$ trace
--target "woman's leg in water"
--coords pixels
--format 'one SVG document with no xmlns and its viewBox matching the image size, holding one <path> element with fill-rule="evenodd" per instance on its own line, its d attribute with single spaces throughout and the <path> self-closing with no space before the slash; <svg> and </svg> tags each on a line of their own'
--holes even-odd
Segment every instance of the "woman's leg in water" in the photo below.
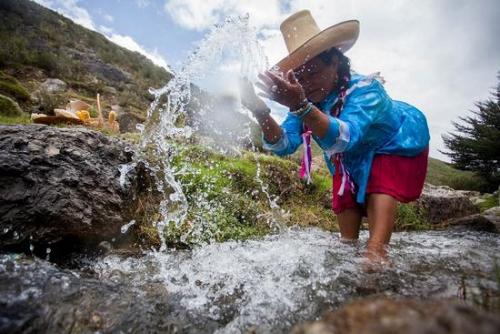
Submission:
<svg viewBox="0 0 500 334">
<path fill-rule="evenodd" d="M 390 240 L 392 232 L 394 227 L 397 208 L 397 200 L 391 196 L 386 194 L 381 194 L 373 193 L 368 195 L 367 204 L 367 215 L 369 227 L 369 239 L 367 245 L 366 257 L 370 260 L 378 261 L 384 261 L 387 256 L 386 247 Z"/>
<path fill-rule="evenodd" d="M 341 241 L 346 242 L 353 242 L 358 239 L 362 216 L 362 212 L 360 208 L 347 208 L 337 215 L 337 219 L 339 224 L 340 229 Z"/>
</svg>

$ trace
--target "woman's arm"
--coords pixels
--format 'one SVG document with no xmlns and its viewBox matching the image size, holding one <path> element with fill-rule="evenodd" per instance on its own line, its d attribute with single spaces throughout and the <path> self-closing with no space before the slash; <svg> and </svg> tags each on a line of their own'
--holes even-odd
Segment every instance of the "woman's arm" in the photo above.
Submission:
<svg viewBox="0 0 500 334">
<path fill-rule="evenodd" d="M 318 109 L 317 107 L 313 106 L 312 111 L 305 116 L 303 120 L 307 127 L 311 130 L 313 134 L 321 139 L 325 137 L 330 127 L 330 121 L 329 117 Z"/>
<path fill-rule="evenodd" d="M 271 117 L 269 113 L 264 114 L 259 114 L 255 115 L 256 119 L 262 130 L 263 134 L 264 140 L 271 144 L 278 142 L 282 136 L 282 129 L 275 120 Z"/>
</svg>

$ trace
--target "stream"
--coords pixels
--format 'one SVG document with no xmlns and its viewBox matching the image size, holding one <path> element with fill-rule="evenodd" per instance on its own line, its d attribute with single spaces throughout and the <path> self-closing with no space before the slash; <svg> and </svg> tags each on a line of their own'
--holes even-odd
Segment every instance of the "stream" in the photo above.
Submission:
<svg viewBox="0 0 500 334">
<path fill-rule="evenodd" d="M 362 269 L 362 254 L 368 233 L 362 233 L 359 245 L 349 245 L 341 243 L 337 234 L 314 228 L 290 228 L 283 232 L 256 240 L 208 244 L 188 250 L 151 251 L 140 257 L 131 257 L 113 254 L 82 266 L 81 270 L 60 269 L 43 259 L 32 260 L 18 255 L 0 255 L 0 304 L 4 314 L 21 310 L 17 324 L 29 323 L 36 312 L 38 328 L 71 330 L 76 325 L 115 332 L 132 332 L 136 331 L 198 333 L 239 333 L 251 330 L 257 333 L 287 333 L 294 324 L 319 318 L 325 311 L 337 308 L 350 300 L 371 295 L 406 296 L 421 298 L 456 298 L 478 303 L 484 302 L 498 291 L 498 251 L 500 240 L 499 235 L 482 232 L 459 232 L 445 231 L 395 233 L 391 243 L 391 268 L 377 273 L 365 273 Z M 89 317 L 96 324 L 80 323 Z M 12 327 L 16 322 L 3 323 Z"/>
</svg>

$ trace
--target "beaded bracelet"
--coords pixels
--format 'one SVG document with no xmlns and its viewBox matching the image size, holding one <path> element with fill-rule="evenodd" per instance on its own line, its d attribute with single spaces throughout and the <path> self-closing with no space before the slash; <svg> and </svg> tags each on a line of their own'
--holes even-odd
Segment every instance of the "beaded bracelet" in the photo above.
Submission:
<svg viewBox="0 0 500 334">
<path fill-rule="evenodd" d="M 313 104 L 310 102 L 309 102 L 304 112 L 297 116 L 302 120 L 307 114 L 309 114 L 313 109 Z"/>
<path fill-rule="evenodd" d="M 290 113 L 302 119 L 309 113 L 312 111 L 313 105 L 311 102 L 307 102 L 304 106 L 296 110 L 292 111 L 290 111 Z"/>
</svg>

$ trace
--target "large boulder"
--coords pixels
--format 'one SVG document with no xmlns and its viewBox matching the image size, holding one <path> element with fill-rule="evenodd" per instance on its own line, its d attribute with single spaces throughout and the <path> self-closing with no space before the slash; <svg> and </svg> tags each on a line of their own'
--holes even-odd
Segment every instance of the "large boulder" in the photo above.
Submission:
<svg viewBox="0 0 500 334">
<path fill-rule="evenodd" d="M 59 79 L 55 78 L 47 78 L 41 85 L 41 89 L 45 90 L 47 92 L 52 94 L 65 92 L 67 88 L 67 84 L 63 81 Z"/>
<path fill-rule="evenodd" d="M 122 177 L 120 170 L 132 162 L 132 153 L 127 143 L 106 136 L 99 132 L 83 128 L 58 128 L 41 125 L 30 125 L 26 126 L 0 126 L 0 244 L 2 249 L 28 243 L 50 245 L 60 243 L 91 246 L 120 235 L 120 227 L 127 223 L 137 215 L 137 201 L 143 200 L 141 193 L 147 194 L 149 203 L 154 207 L 154 187 L 145 169 L 137 167 Z"/>
<path fill-rule="evenodd" d="M 455 190 L 446 186 L 436 186 L 426 183 L 422 194 L 416 204 L 424 213 L 427 222 L 433 224 L 437 224 L 445 222 L 450 219 L 464 217 L 469 215 L 478 213 L 479 209 L 475 206 L 471 200 L 471 197 L 477 197 L 479 193 L 471 191 L 467 191 Z"/>
<path fill-rule="evenodd" d="M 484 211 L 484 212 L 450 220 L 449 225 L 454 227 L 465 228 L 469 230 L 477 230 L 482 231 L 493 232 L 497 233 L 500 232 L 500 207 L 497 206 Z"/>
<path fill-rule="evenodd" d="M 472 307 L 449 300 L 437 301 L 423 301 L 408 299 L 397 300 L 381 297 L 377 298 L 370 298 L 353 302 L 343 307 L 337 311 L 328 313 L 320 321 L 299 325 L 294 328 L 293 333 L 298 334 L 349 334 L 360 333 L 383 334 L 404 333 L 413 334 L 422 333 L 445 334 L 452 333 L 456 334 L 475 333 L 492 334 L 500 332 L 500 319 L 494 315 L 479 311 Z"/>
<path fill-rule="evenodd" d="M 138 290 L 120 282 L 107 281 L 103 282 L 76 271 L 61 270 L 56 266 L 41 260 L 25 258 L 16 256 L 0 255 L 0 333 L 130 333 L 134 332 L 161 333 L 174 333 L 178 325 L 172 314 L 168 295 L 164 285 L 152 280 L 147 289 Z"/>
</svg>

